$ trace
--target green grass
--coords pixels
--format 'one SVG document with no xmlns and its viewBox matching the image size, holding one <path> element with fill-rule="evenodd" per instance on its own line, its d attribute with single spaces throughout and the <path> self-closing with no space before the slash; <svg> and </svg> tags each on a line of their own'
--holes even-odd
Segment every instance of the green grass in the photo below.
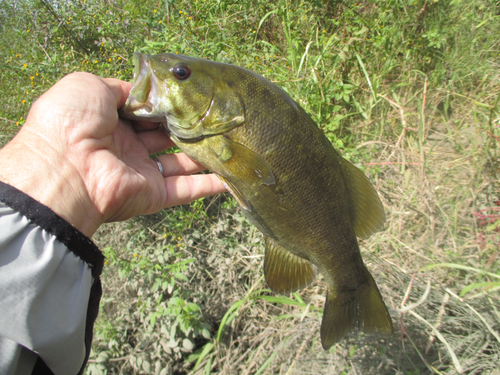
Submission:
<svg viewBox="0 0 500 375">
<path fill-rule="evenodd" d="M 160 1 L 39 1 L 2 1 L 0 51 L 0 142 L 6 143 L 22 125 L 32 102 L 63 75 L 81 70 L 108 77 L 132 79 L 132 53 L 137 50 L 149 53 L 173 52 L 225 62 L 252 69 L 283 87 L 313 118 L 335 146 L 370 177 L 385 204 L 387 219 L 386 230 L 360 242 L 365 261 L 375 277 L 394 320 L 397 334 L 387 339 L 353 335 L 324 353 L 318 337 L 325 292 L 321 279 L 292 297 L 269 294 L 262 279 L 263 246 L 259 232 L 246 221 L 233 200 L 225 196 L 209 198 L 150 216 L 104 226 L 94 238 L 108 258 L 103 278 L 105 293 L 96 329 L 93 350 L 87 373 L 232 374 L 295 374 L 368 373 L 401 374 L 453 373 L 486 374 L 498 369 L 500 352 L 499 258 L 500 142 L 500 5 L 498 1 L 375 0 L 371 2 L 339 1 Z"/>
</svg>

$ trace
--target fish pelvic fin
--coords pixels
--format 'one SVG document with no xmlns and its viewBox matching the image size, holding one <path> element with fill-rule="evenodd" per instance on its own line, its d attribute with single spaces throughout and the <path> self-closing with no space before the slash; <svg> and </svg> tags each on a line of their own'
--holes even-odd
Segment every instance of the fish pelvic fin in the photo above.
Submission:
<svg viewBox="0 0 500 375">
<path fill-rule="evenodd" d="M 323 319 L 321 329 L 321 337 L 323 349 L 327 350 L 351 331 L 360 330 L 369 333 L 374 333 L 384 335 L 388 335 L 393 333 L 393 326 L 390 316 L 375 282 L 372 276 L 367 271 L 369 278 L 368 282 L 359 287 L 356 291 L 337 293 L 334 289 L 329 286 L 324 311 Z"/>
<path fill-rule="evenodd" d="M 264 237 L 266 249 L 264 265 L 264 271 L 267 284 L 273 292 L 283 294 L 288 294 L 304 288 L 313 282 L 316 277 L 318 272 L 316 267 L 306 259 L 300 257 L 285 249 L 274 240 L 269 237 Z"/>
<path fill-rule="evenodd" d="M 364 239 L 368 238 L 370 235 L 383 229 L 385 221 L 385 215 L 383 207 L 377 192 L 369 180 L 362 171 L 345 159 L 342 159 L 341 164 L 350 191 L 353 208 L 353 224 L 354 230 L 357 236 Z"/>
</svg>

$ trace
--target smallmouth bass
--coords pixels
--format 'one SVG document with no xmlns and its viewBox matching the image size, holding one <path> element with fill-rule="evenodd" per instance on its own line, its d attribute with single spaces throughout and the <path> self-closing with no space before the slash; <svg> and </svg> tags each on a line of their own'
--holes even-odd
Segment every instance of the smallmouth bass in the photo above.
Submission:
<svg viewBox="0 0 500 375">
<path fill-rule="evenodd" d="M 363 173 L 339 154 L 307 113 L 279 87 L 254 72 L 232 65 L 174 54 L 148 55 L 136 53 L 134 57 L 135 67 L 133 86 L 128 99 L 121 111 L 120 116 L 134 120 L 148 120 L 162 123 L 177 146 L 190 157 L 217 174 L 252 223 L 264 234 L 265 250 L 264 270 L 266 281 L 272 291 L 278 293 L 290 293 L 310 285 L 320 271 L 327 285 L 327 295 L 321 329 L 322 345 L 326 350 L 353 330 L 386 334 L 393 333 L 392 321 L 373 278 L 363 263 L 356 236 L 365 238 L 382 228 L 385 220 L 384 210 L 376 191 Z"/>
</svg>

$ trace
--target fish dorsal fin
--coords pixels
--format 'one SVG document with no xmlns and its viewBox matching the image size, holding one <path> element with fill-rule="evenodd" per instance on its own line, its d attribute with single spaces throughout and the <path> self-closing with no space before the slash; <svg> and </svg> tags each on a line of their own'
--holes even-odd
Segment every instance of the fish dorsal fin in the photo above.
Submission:
<svg viewBox="0 0 500 375">
<path fill-rule="evenodd" d="M 248 211 L 251 211 L 250 205 L 246 199 L 236 186 L 223 177 L 219 175 L 218 176 L 222 183 L 227 189 L 231 194 L 235 200 L 239 203 L 241 207 Z"/>
<path fill-rule="evenodd" d="M 271 185 L 275 183 L 275 177 L 269 166 L 265 160 L 247 147 L 226 137 L 217 137 L 219 142 L 214 149 L 227 175 L 223 177 L 229 180 L 231 175 L 250 184 L 259 183 L 267 185 Z"/>
<path fill-rule="evenodd" d="M 307 286 L 313 282 L 316 277 L 318 272 L 316 267 L 306 259 L 300 257 L 283 248 L 274 240 L 269 237 L 264 237 L 266 249 L 264 265 L 264 270 L 266 281 L 271 290 L 276 293 L 286 294 L 294 292 Z"/>
<path fill-rule="evenodd" d="M 362 171 L 346 160 L 342 158 L 342 166 L 351 196 L 351 200 L 354 207 L 354 212 L 353 224 L 356 235 L 361 238 L 366 239 L 372 234 L 383 229 L 385 221 L 385 215 L 383 206 L 376 191 L 368 179 Z"/>
</svg>

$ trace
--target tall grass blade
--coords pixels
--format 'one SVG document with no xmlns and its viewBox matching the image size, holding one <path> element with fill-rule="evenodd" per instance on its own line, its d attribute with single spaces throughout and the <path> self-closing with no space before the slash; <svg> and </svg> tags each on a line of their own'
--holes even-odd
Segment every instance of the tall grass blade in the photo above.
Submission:
<svg viewBox="0 0 500 375">
<path fill-rule="evenodd" d="M 206 355 L 211 352 L 214 346 L 214 343 L 212 342 L 208 342 L 210 343 L 205 344 L 198 358 L 194 368 L 193 371 L 194 372 L 199 366 L 202 362 Z"/>
<path fill-rule="evenodd" d="M 436 336 L 446 347 L 455 366 L 456 371 L 460 374 L 464 373 L 463 372 L 463 369 L 455 353 L 449 344 L 441 333 L 422 317 L 413 311 L 409 309 L 409 313 L 415 317 L 422 322 L 429 326 Z"/>
<path fill-rule="evenodd" d="M 497 340 L 500 344 L 500 337 L 498 333 L 489 325 L 481 314 L 471 306 L 468 304 L 466 304 L 481 320 L 485 325 L 490 332 Z"/>
<path fill-rule="evenodd" d="M 300 74 L 300 70 L 302 69 L 302 66 L 306 57 L 308 53 L 309 48 L 313 42 L 311 40 L 307 45 L 304 54 L 302 56 L 299 66 L 297 70 L 297 78 L 298 78 Z M 304 69 L 305 71 L 305 68 Z"/>
<path fill-rule="evenodd" d="M 376 103 L 377 100 L 377 96 L 373 89 L 371 81 L 369 77 L 369 75 L 361 58 L 357 52 L 355 52 L 355 55 L 364 74 L 365 78 L 366 79 L 372 94 L 373 98 Z"/>
<path fill-rule="evenodd" d="M 461 297 L 468 293 L 472 290 L 478 288 L 491 288 L 500 287 L 500 282 L 482 282 L 480 283 L 475 283 L 468 285 L 464 288 L 462 290 L 459 295 Z"/>
<path fill-rule="evenodd" d="M 492 273 L 486 271 L 471 267 L 463 265 L 458 264 L 446 263 L 438 263 L 440 264 L 435 264 L 429 265 L 423 268 L 422 270 L 430 270 L 437 267 L 444 267 L 457 269 L 475 272 L 481 274 L 487 275 L 495 278 L 500 279 L 500 275 Z"/>
<path fill-rule="evenodd" d="M 260 29 L 262 25 L 269 16 L 277 12 L 279 10 L 272 10 L 274 11 L 270 11 L 263 16 L 259 23 L 258 27 L 256 31 L 254 40 L 254 44 L 256 43 L 257 37 L 259 33 Z"/>
</svg>

